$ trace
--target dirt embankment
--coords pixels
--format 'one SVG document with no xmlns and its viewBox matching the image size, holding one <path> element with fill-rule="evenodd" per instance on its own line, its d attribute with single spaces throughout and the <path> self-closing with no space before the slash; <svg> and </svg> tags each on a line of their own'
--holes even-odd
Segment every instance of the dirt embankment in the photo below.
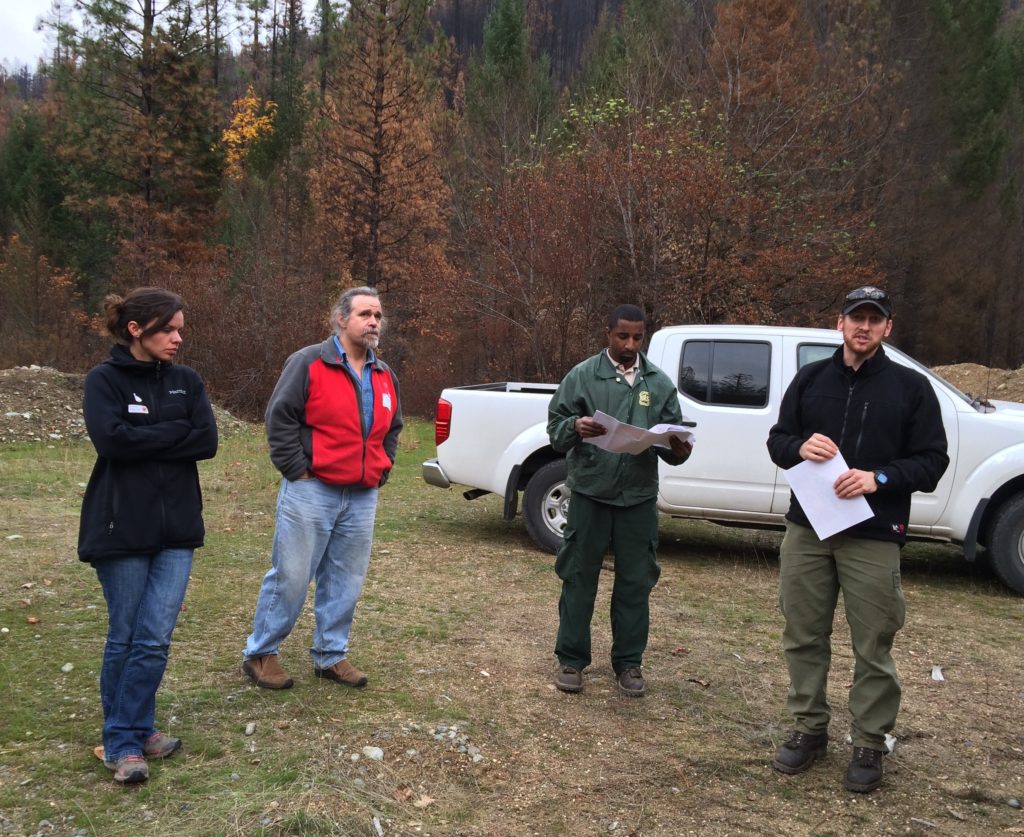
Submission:
<svg viewBox="0 0 1024 837">
<path fill-rule="evenodd" d="M 1024 403 L 1024 367 L 1014 370 L 991 368 L 971 363 L 934 367 L 933 371 L 967 394 L 985 399 L 1017 402 Z"/>
<path fill-rule="evenodd" d="M 0 370 L 0 444 L 43 441 L 56 442 L 83 438 L 87 435 L 82 410 L 82 400 L 84 375 L 61 372 L 52 368 L 33 365 Z M 215 408 L 219 431 L 224 434 L 245 427 L 246 423 L 235 418 L 225 411 Z"/>
<path fill-rule="evenodd" d="M 83 438 L 86 434 L 81 408 L 84 375 L 61 372 L 52 368 L 33 365 L 0 370 L 0 444 L 41 441 L 58 441 Z M 935 371 L 963 392 L 991 399 L 1024 402 L 1024 369 L 1006 370 L 967 363 L 935 367 Z M 244 427 L 245 423 L 225 412 L 215 408 L 221 433 Z"/>
</svg>

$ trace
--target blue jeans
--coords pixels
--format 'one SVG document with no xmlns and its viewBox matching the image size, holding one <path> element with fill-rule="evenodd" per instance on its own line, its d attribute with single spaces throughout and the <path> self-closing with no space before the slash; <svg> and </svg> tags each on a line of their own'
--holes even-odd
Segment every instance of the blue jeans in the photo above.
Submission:
<svg viewBox="0 0 1024 837">
<path fill-rule="evenodd" d="M 145 741 L 155 732 L 156 693 L 165 671 L 171 638 L 186 592 L 193 555 L 192 549 L 166 549 L 152 556 L 111 558 L 93 563 L 107 603 L 108 627 L 100 680 L 100 691 L 104 717 L 103 738 L 106 760 L 113 761 L 128 755 L 142 755 Z"/>
<path fill-rule="evenodd" d="M 244 654 L 245 659 L 277 653 L 280 645 L 292 630 L 302 610 L 310 582 L 315 579 L 315 626 L 311 655 L 315 668 L 328 668 L 347 656 L 349 637 L 356 606 L 368 569 L 378 495 L 377 488 L 328 485 L 314 478 L 293 481 L 283 480 L 279 491 L 270 569 L 264 577 L 256 606 L 252 634 L 248 637 Z"/>
</svg>

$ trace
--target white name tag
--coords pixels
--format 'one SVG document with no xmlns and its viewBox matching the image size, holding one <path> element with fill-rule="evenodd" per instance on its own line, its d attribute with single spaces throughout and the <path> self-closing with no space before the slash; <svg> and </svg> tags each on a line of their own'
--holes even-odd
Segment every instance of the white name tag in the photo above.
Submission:
<svg viewBox="0 0 1024 837">
<path fill-rule="evenodd" d="M 387 410 L 391 410 L 392 406 L 391 397 L 389 393 L 382 393 L 382 407 Z"/>
<path fill-rule="evenodd" d="M 144 414 L 148 414 L 148 408 L 146 405 L 136 404 L 128 404 L 128 413 Z"/>
</svg>

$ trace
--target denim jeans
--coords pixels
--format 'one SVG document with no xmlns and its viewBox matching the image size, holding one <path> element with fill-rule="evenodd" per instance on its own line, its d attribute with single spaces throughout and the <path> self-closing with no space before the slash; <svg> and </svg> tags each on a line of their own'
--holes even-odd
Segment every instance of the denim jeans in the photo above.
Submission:
<svg viewBox="0 0 1024 837">
<path fill-rule="evenodd" d="M 113 761 L 127 755 L 142 755 L 145 740 L 155 732 L 156 693 L 165 672 L 171 637 L 186 593 L 193 556 L 192 549 L 166 549 L 152 556 L 122 557 L 96 561 L 94 565 L 108 607 L 108 629 L 101 672 L 100 689 L 104 719 L 103 738 L 106 760 Z"/>
<path fill-rule="evenodd" d="M 347 656 L 350 633 L 356 606 L 368 569 L 378 495 L 377 488 L 328 485 L 314 478 L 292 481 L 284 479 L 279 490 L 270 569 L 264 577 L 255 610 L 253 632 L 248 638 L 244 654 L 245 659 L 277 653 L 280 645 L 292 630 L 302 610 L 310 582 L 316 581 L 314 605 L 315 625 L 311 655 L 315 668 L 328 668 Z"/>
</svg>

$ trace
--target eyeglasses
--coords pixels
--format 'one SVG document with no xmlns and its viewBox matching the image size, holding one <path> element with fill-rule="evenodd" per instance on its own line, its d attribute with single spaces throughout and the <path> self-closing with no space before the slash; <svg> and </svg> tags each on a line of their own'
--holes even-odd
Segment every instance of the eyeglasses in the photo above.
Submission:
<svg viewBox="0 0 1024 837">
<path fill-rule="evenodd" d="M 884 303 L 889 301 L 889 296 L 886 292 L 876 287 L 870 286 L 855 289 L 848 293 L 845 299 L 846 302 L 865 301 L 870 300 Z"/>
</svg>

